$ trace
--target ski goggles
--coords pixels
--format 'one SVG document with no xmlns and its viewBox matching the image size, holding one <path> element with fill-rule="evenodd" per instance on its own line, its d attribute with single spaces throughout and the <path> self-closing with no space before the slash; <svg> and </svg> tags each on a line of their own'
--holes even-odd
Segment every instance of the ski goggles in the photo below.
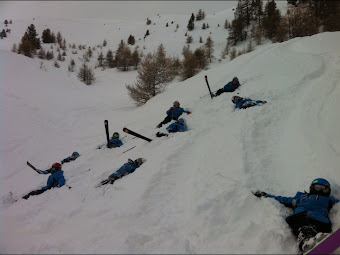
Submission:
<svg viewBox="0 0 340 255">
<path fill-rule="evenodd" d="M 112 135 L 114 136 L 112 137 L 119 138 L 119 134 L 116 133 Z"/>
<path fill-rule="evenodd" d="M 320 184 L 313 184 L 313 189 L 316 191 L 322 191 L 324 193 L 328 193 L 330 190 L 331 189 L 327 186 Z"/>
</svg>

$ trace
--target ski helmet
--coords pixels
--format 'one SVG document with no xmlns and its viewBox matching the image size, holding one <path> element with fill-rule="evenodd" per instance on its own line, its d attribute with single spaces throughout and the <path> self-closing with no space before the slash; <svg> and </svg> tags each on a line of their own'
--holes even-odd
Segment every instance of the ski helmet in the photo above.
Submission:
<svg viewBox="0 0 340 255">
<path fill-rule="evenodd" d="M 75 158 L 79 157 L 79 153 L 77 152 L 73 152 L 72 155 L 73 158 Z"/>
<path fill-rule="evenodd" d="M 235 104 L 242 100 L 244 98 L 237 96 L 233 96 L 232 98 L 232 102 Z"/>
<path fill-rule="evenodd" d="M 119 138 L 119 133 L 117 132 L 115 132 L 112 137 L 115 138 Z"/>
<path fill-rule="evenodd" d="M 52 171 L 53 172 L 60 171 L 62 166 L 61 165 L 61 164 L 57 162 L 58 163 L 55 163 L 53 164 L 51 169 Z"/>
<path fill-rule="evenodd" d="M 175 101 L 173 104 L 174 107 L 178 106 L 179 108 L 180 104 L 179 101 Z"/>
<path fill-rule="evenodd" d="M 146 159 L 142 158 L 139 158 L 135 160 L 134 163 L 139 166 L 146 162 Z"/>
<path fill-rule="evenodd" d="M 185 119 L 181 118 L 177 120 L 177 122 L 183 125 L 186 125 L 186 123 Z"/>
<path fill-rule="evenodd" d="M 236 77 L 235 76 L 232 80 L 232 81 L 236 80 L 235 81 L 239 82 L 238 78 Z"/>
<path fill-rule="evenodd" d="M 310 186 L 310 193 L 313 194 L 321 195 L 325 196 L 329 196 L 331 192 L 331 186 L 329 182 L 325 179 L 321 178 L 316 178 L 318 179 L 313 180 Z"/>
</svg>

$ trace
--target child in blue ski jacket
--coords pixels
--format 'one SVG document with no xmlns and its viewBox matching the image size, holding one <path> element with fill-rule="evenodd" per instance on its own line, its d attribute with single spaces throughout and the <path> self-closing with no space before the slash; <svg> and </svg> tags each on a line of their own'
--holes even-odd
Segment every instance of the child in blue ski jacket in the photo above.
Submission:
<svg viewBox="0 0 340 255">
<path fill-rule="evenodd" d="M 102 185 L 109 184 L 107 183 L 113 184 L 115 180 L 122 178 L 124 176 L 132 173 L 138 168 L 145 162 L 146 162 L 146 159 L 142 158 L 139 158 L 135 160 L 128 159 L 128 162 L 126 163 L 122 166 L 116 171 L 109 176 L 108 179 L 102 181 L 101 184 Z"/>
<path fill-rule="evenodd" d="M 310 239 L 315 237 L 319 232 L 326 233 L 331 233 L 331 223 L 329 217 L 329 212 L 333 205 L 339 202 L 339 200 L 330 195 L 331 191 L 331 186 L 328 181 L 322 178 L 314 179 L 310 186 L 310 192 L 308 193 L 297 192 L 294 197 L 288 197 L 276 196 L 259 191 L 255 192 L 254 195 L 258 197 L 266 197 L 273 198 L 288 207 L 293 208 L 293 213 L 286 218 L 286 221 L 291 228 L 294 235 L 298 238 L 299 248 L 302 252 L 306 251 L 309 248 L 307 244 Z"/>
<path fill-rule="evenodd" d="M 28 199 L 30 196 L 42 194 L 44 192 L 52 188 L 58 187 L 62 187 L 65 183 L 66 182 L 64 177 L 61 168 L 62 167 L 60 163 L 54 163 L 51 168 L 45 171 L 40 170 L 36 171 L 41 174 L 46 174 L 51 173 L 47 181 L 47 185 L 38 190 L 33 191 L 26 195 L 21 198 L 25 199 Z"/>
<path fill-rule="evenodd" d="M 182 118 L 180 118 L 175 122 L 171 124 L 166 128 L 169 133 L 183 132 L 187 131 L 186 121 Z M 168 136 L 168 134 L 164 134 L 164 133 L 157 132 L 156 137 Z"/>
<path fill-rule="evenodd" d="M 169 125 L 166 129 L 167 129 L 169 133 L 182 132 L 188 131 L 187 130 L 187 128 L 185 120 L 182 118 L 180 118 L 180 119 L 173 123 Z"/>
<path fill-rule="evenodd" d="M 257 105 L 262 105 L 268 102 L 264 101 L 256 100 L 256 101 L 249 98 L 244 98 L 237 96 L 233 96 L 232 99 L 232 101 L 235 105 L 235 109 L 244 109 Z"/>
<path fill-rule="evenodd" d="M 167 113 L 167 117 L 159 124 L 157 125 L 157 129 L 158 128 L 162 127 L 162 125 L 168 123 L 172 120 L 177 120 L 182 113 L 184 112 L 188 114 L 192 114 L 191 113 L 190 111 L 186 111 L 182 108 L 180 107 L 180 103 L 177 101 L 176 100 L 173 104 L 173 107 L 170 108 L 166 113 Z"/>
<path fill-rule="evenodd" d="M 73 161 L 78 157 L 80 156 L 78 152 L 73 152 L 71 156 L 66 158 L 61 161 L 61 164 L 67 163 Z"/>
<path fill-rule="evenodd" d="M 122 141 L 119 138 L 119 133 L 117 132 L 115 132 L 112 137 L 109 141 L 107 145 L 108 148 L 114 148 L 119 147 L 123 145 Z"/>
<path fill-rule="evenodd" d="M 232 92 L 234 91 L 241 86 L 237 77 L 234 77 L 233 80 L 228 83 L 222 88 L 217 91 L 216 94 L 213 94 L 214 97 L 216 97 L 225 92 Z"/>
</svg>

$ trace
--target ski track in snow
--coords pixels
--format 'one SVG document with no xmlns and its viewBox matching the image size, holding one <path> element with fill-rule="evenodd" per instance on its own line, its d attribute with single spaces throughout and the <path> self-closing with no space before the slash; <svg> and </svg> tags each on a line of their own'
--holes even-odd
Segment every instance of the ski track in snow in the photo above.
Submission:
<svg viewBox="0 0 340 255">
<path fill-rule="evenodd" d="M 339 117 L 340 71 L 339 31 L 294 39 L 283 43 L 266 45 L 255 51 L 205 71 L 183 82 L 169 84 L 165 92 L 152 99 L 144 106 L 136 108 L 126 95 L 124 84 L 134 81 L 133 75 L 110 71 L 99 72 L 101 81 L 95 87 L 85 87 L 58 70 L 42 71 L 28 59 L 0 49 L 0 55 L 3 59 L 4 81 L 1 85 L 1 112 L 3 120 L 0 124 L 2 129 L 1 142 L 1 194 L 2 202 L 0 210 L 1 228 L 0 252 L 5 253 L 200 253 L 295 253 L 296 243 L 284 219 L 292 212 L 272 199 L 258 199 L 250 192 L 259 189 L 277 195 L 294 196 L 296 191 L 307 190 L 313 178 L 322 177 L 331 181 L 333 196 L 340 197 L 339 175 L 340 155 Z M 39 168 L 47 168 L 51 162 L 62 159 L 75 150 L 82 154 L 76 161 L 63 165 L 67 186 L 12 204 L 8 192 L 13 191 L 13 199 L 17 199 L 26 193 L 45 184 L 47 176 L 37 174 L 26 166 L 26 159 Z M 187 120 L 189 131 L 160 138 L 154 137 L 157 131 L 165 131 L 154 127 L 165 117 L 165 112 L 174 100 L 179 100 L 182 107 L 191 109 L 192 114 L 182 116 Z M 154 140 L 150 143 L 127 135 L 123 140 L 124 146 L 114 149 L 96 149 L 97 145 L 105 142 L 103 119 L 109 119 L 110 133 L 121 130 L 125 126 Z M 93 188 L 130 158 L 144 157 L 148 161 L 132 174 L 104 187 Z M 208 97 L 199 98 L 207 92 L 203 76 L 207 74 L 212 91 L 220 88 L 234 76 L 239 76 L 242 88 L 232 93 L 225 93 L 212 100 Z M 237 94 L 257 100 L 267 100 L 267 104 L 243 110 L 234 110 L 230 99 Z M 335 205 L 330 215 L 335 230 L 340 226 L 340 205 Z M 17 65 L 23 72 L 19 78 L 8 72 Z M 133 150 L 121 153 L 134 146 Z"/>
</svg>

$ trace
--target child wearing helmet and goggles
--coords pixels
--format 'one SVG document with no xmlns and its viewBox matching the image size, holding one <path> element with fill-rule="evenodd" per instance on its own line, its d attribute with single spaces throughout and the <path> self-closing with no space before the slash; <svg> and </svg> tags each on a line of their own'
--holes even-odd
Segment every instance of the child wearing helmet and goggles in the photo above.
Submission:
<svg viewBox="0 0 340 255">
<path fill-rule="evenodd" d="M 118 132 L 117 132 L 113 133 L 113 134 L 107 145 L 108 148 L 114 148 L 122 146 L 123 144 L 121 140 L 118 138 L 120 137 Z"/>
<path fill-rule="evenodd" d="M 300 251 L 304 252 L 312 248 L 313 241 L 315 244 L 316 235 L 319 233 L 331 233 L 331 223 L 329 217 L 329 212 L 333 205 L 339 202 L 339 200 L 330 195 L 331 191 L 331 186 L 329 182 L 322 178 L 317 178 L 311 184 L 309 193 L 297 192 L 294 197 L 288 197 L 276 196 L 259 191 L 255 192 L 254 195 L 258 197 L 266 197 L 273 198 L 282 204 L 293 209 L 293 213 L 286 218 L 286 221 L 292 230 L 293 233 L 297 238 Z"/>
<path fill-rule="evenodd" d="M 100 182 L 97 186 L 98 187 L 108 184 L 113 184 L 116 180 L 121 178 L 124 176 L 132 173 L 144 163 L 146 162 L 146 159 L 142 158 L 138 158 L 135 160 L 128 159 L 128 162 L 126 163 L 113 173 L 106 179 Z"/>
<path fill-rule="evenodd" d="M 235 77 L 231 80 L 233 81 L 228 82 L 224 87 L 218 90 L 217 90 L 216 94 L 213 94 L 214 97 L 216 97 L 223 93 L 228 92 L 232 92 L 239 88 L 241 86 L 237 77 Z"/>
</svg>

